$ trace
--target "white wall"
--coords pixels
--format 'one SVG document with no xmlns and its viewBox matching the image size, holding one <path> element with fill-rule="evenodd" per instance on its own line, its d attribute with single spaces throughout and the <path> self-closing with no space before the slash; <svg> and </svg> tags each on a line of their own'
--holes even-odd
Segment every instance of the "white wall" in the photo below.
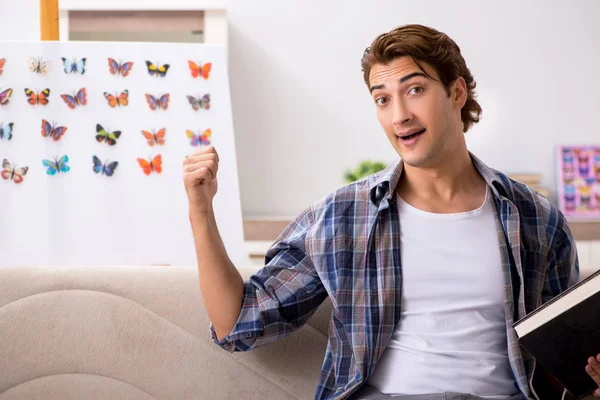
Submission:
<svg viewBox="0 0 600 400">
<path fill-rule="evenodd" d="M 5 40 L 40 40 L 40 0 L 0 0 L 0 41 Z"/>
<path fill-rule="evenodd" d="M 416 1 L 380 0 L 376 1 L 270 0 L 229 2 L 231 88 L 240 173 L 242 204 L 245 216 L 270 215 L 294 215 L 312 202 L 341 185 L 343 170 L 366 158 L 393 160 L 395 155 L 376 120 L 374 107 L 362 79 L 359 61 L 363 51 L 378 34 L 406 23 L 427 24 L 448 34 L 458 43 L 478 85 L 479 98 L 484 111 L 482 122 L 468 133 L 469 148 L 490 165 L 508 173 L 543 173 L 543 184 L 554 192 L 554 146 L 563 143 L 600 143 L 600 129 L 597 118 L 600 108 L 600 2 L 595 0 L 522 1 L 518 0 L 487 1 L 467 0 L 449 2 L 441 0 Z"/>
<path fill-rule="evenodd" d="M 506 0 L 490 2 L 475 0 L 430 0 L 421 2 L 402 0 L 353 1 L 349 0 L 228 0 L 230 78 L 243 212 L 245 216 L 293 216 L 313 202 L 343 184 L 342 172 L 366 157 L 391 162 L 396 156 L 376 121 L 374 107 L 362 79 L 359 61 L 364 49 L 380 33 L 406 23 L 426 24 L 449 34 L 458 44 L 478 84 L 479 99 L 484 109 L 482 122 L 467 134 L 470 149 L 490 165 L 508 173 L 543 173 L 543 184 L 554 194 L 554 147 L 559 144 L 600 143 L 600 134 L 596 118 L 600 105 L 600 79 L 597 72 L 600 61 L 600 2 L 596 0 Z M 0 0 L 2 29 L 0 39 L 38 39 L 39 0 Z M 119 0 L 119 7 L 142 5 L 136 0 Z"/>
</svg>

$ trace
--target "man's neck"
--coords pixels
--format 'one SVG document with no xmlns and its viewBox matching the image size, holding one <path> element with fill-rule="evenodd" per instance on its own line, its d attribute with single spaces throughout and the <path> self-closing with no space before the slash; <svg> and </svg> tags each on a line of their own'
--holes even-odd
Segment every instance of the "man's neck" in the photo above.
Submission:
<svg viewBox="0 0 600 400">
<path fill-rule="evenodd" d="M 466 147 L 463 151 L 454 153 L 425 168 L 413 167 L 405 163 L 403 167 L 403 171 L 396 191 L 404 201 L 422 210 L 437 213 L 452 213 L 469 211 L 480 207 L 485 198 L 486 183 L 474 166 Z"/>
</svg>

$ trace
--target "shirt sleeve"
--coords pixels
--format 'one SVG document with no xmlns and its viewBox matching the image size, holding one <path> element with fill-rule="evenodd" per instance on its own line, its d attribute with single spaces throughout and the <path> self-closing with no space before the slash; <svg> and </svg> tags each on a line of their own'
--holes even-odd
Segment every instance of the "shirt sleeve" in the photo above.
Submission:
<svg viewBox="0 0 600 400">
<path fill-rule="evenodd" d="M 297 329 L 307 322 L 328 295 L 307 251 L 307 238 L 313 226 L 313 219 L 311 209 L 307 209 L 301 214 L 287 227 L 266 253 L 266 265 L 250 277 L 244 284 L 244 291 L 240 314 L 230 334 L 218 341 L 212 322 L 209 327 L 212 341 L 229 352 L 250 350 L 259 346 L 279 340 Z"/>
<path fill-rule="evenodd" d="M 576 244 L 570 228 L 561 210 L 555 209 L 557 221 L 555 231 L 549 246 L 548 262 L 545 277 L 542 299 L 543 304 L 561 293 L 579 281 L 580 275 Z"/>
</svg>

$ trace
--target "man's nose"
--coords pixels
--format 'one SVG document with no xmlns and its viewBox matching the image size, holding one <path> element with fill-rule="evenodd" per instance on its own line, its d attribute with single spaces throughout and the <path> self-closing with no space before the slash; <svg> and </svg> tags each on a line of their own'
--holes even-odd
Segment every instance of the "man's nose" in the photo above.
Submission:
<svg viewBox="0 0 600 400">
<path fill-rule="evenodd" d="M 406 103 L 400 100 L 401 101 L 396 101 L 395 108 L 394 106 L 393 124 L 398 127 L 403 125 L 408 122 L 412 119 L 412 115 L 409 108 L 407 107 Z"/>
</svg>

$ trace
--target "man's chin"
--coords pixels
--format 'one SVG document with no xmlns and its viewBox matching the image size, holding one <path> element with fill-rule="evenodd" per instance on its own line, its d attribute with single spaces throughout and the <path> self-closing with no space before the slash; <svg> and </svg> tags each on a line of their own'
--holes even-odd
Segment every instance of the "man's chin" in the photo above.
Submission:
<svg viewBox="0 0 600 400">
<path fill-rule="evenodd" d="M 405 151 L 403 152 L 399 152 L 401 158 L 403 163 L 413 168 L 425 168 L 432 163 L 430 158 L 428 155 L 417 152 L 411 151 Z"/>
</svg>

